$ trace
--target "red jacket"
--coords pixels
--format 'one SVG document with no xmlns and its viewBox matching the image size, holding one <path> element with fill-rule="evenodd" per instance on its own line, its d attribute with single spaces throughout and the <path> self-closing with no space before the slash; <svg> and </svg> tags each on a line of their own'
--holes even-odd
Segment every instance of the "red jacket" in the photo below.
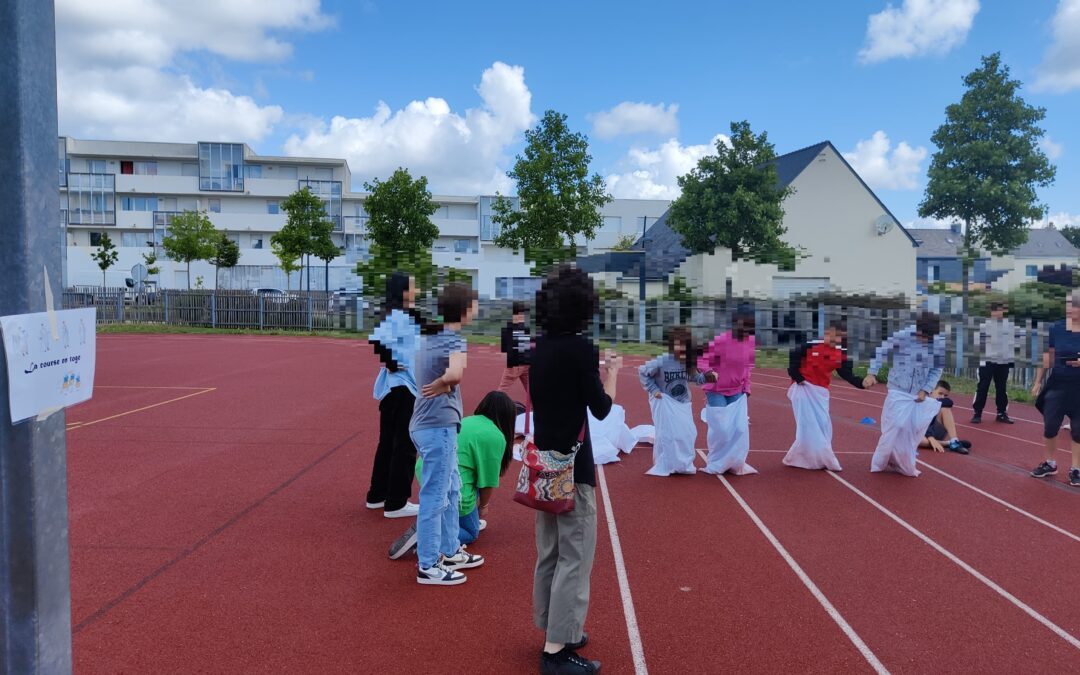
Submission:
<svg viewBox="0 0 1080 675">
<path fill-rule="evenodd" d="M 863 389 L 862 382 L 852 373 L 852 362 L 848 359 L 843 349 L 826 345 L 818 340 L 798 346 L 790 352 L 788 373 L 794 382 L 799 383 L 805 381 L 821 387 L 828 388 L 834 371 L 853 386 Z"/>
</svg>

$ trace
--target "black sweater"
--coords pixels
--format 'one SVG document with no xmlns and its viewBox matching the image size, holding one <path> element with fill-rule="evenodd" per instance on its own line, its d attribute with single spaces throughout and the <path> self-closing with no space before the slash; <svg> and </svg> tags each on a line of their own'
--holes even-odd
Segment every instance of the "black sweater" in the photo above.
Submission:
<svg viewBox="0 0 1080 675">
<path fill-rule="evenodd" d="M 507 367 L 511 368 L 530 364 L 530 340 L 527 324 L 510 322 L 502 329 L 501 338 L 501 350 L 507 357 Z"/>
<path fill-rule="evenodd" d="M 530 367 L 530 391 L 535 423 L 535 442 L 540 449 L 568 452 L 577 442 L 586 421 L 586 408 L 600 421 L 610 413 L 612 400 L 605 392 L 600 379 L 598 350 L 587 337 L 577 335 L 563 336 L 541 336 L 537 340 Z M 586 428 L 584 441 L 575 458 L 574 482 L 595 486 L 595 469 L 590 438 Z"/>
</svg>

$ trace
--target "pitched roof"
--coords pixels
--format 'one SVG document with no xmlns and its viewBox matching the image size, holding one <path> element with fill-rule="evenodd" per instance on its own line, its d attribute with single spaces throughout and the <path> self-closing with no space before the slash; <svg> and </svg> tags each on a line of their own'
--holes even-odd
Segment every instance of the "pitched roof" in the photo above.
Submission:
<svg viewBox="0 0 1080 675">
<path fill-rule="evenodd" d="M 770 162 L 775 167 L 778 177 L 778 183 L 782 186 L 787 186 L 797 178 L 817 157 L 824 149 L 833 145 L 828 140 L 817 144 L 779 156 Z M 837 150 L 837 155 L 841 154 Z"/>
<path fill-rule="evenodd" d="M 1057 229 L 1043 228 L 1033 228 L 1028 231 L 1028 241 L 1010 252 L 1013 257 L 1029 258 L 1048 257 L 1052 258 L 1071 257 L 1080 257 L 1080 249 L 1074 246 Z M 962 241 L 962 237 L 949 229 L 913 229 L 909 231 L 920 243 L 917 258 L 954 258 L 959 255 L 958 249 Z"/>
</svg>

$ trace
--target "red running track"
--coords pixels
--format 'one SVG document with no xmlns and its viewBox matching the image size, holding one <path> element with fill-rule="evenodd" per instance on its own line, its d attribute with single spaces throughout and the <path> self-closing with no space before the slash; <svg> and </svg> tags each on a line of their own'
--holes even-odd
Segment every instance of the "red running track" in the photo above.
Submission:
<svg viewBox="0 0 1080 675">
<path fill-rule="evenodd" d="M 370 394 L 377 364 L 363 343 L 349 340 L 247 336 L 100 336 L 96 398 L 68 412 L 74 645 L 77 672 L 360 672 L 405 673 L 439 669 L 486 673 L 534 673 L 542 635 L 531 626 L 532 513 L 510 501 L 508 481 L 475 548 L 489 560 L 459 589 L 417 587 L 409 561 L 388 561 L 385 549 L 409 521 L 390 521 L 362 507 L 377 433 L 377 407 Z M 961 429 L 976 445 L 972 456 L 922 454 L 923 475 L 916 479 L 867 472 L 877 428 L 858 424 L 863 417 L 880 418 L 881 393 L 834 384 L 832 409 L 843 478 L 781 466 L 794 432 L 783 372 L 756 372 L 751 407 L 752 462 L 762 473 L 720 481 L 712 476 L 650 478 L 648 445 L 603 470 L 612 513 L 602 507 L 588 627 L 593 642 L 586 654 L 604 661 L 606 673 L 634 673 L 634 649 L 652 673 L 885 671 L 1071 672 L 1080 654 L 1080 610 L 1073 590 L 1080 557 L 1080 495 L 1060 482 L 1036 482 L 1025 473 L 1040 457 L 1038 424 Z M 464 386 L 466 409 L 500 381 L 502 358 L 490 348 L 473 348 Z M 617 397 L 631 425 L 649 422 L 647 399 L 627 367 Z M 629 598 L 621 592 L 609 525 L 614 514 Z M 789 556 L 786 561 L 746 511 L 751 510 Z M 632 600 L 637 631 L 628 630 L 626 602 Z M 1015 405 L 1015 417 L 1038 420 L 1032 409 Z"/>
</svg>

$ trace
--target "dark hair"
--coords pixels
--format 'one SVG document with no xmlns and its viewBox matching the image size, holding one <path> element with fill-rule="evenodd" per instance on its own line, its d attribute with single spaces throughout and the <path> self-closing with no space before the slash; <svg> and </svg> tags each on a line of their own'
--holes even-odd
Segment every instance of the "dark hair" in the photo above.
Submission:
<svg viewBox="0 0 1080 675">
<path fill-rule="evenodd" d="M 674 356 L 675 350 L 675 346 L 682 342 L 685 346 L 684 364 L 688 374 L 692 372 L 696 365 L 696 352 L 693 337 L 691 331 L 683 326 L 674 326 L 668 330 L 667 339 L 668 352 Z"/>
<path fill-rule="evenodd" d="M 592 281 L 586 273 L 579 268 L 566 264 L 562 264 L 551 271 L 543 283 L 536 296 L 535 315 L 537 324 L 544 333 L 552 335 L 572 335 L 585 332 L 598 309 L 598 298 Z"/>
<path fill-rule="evenodd" d="M 519 314 L 524 314 L 528 312 L 528 304 L 523 301 L 514 301 L 512 305 L 512 314 L 516 315 Z"/>
<path fill-rule="evenodd" d="M 940 331 L 940 317 L 930 312 L 922 312 L 916 319 L 916 330 L 918 334 L 931 338 L 937 335 Z"/>
<path fill-rule="evenodd" d="M 940 380 L 937 384 L 937 386 L 947 391 L 951 392 L 951 387 L 950 383 L 944 380 Z"/>
<path fill-rule="evenodd" d="M 410 286 L 411 278 L 408 274 L 401 272 L 393 272 L 386 279 L 386 287 L 385 310 L 388 315 L 394 309 L 400 310 L 404 309 L 404 296 Z"/>
<path fill-rule="evenodd" d="M 742 341 L 744 337 L 753 334 L 753 331 L 746 331 L 740 330 L 739 324 L 742 322 L 756 323 L 756 314 L 753 306 L 748 303 L 740 303 L 733 314 L 732 330 L 732 334 L 737 340 Z"/>
<path fill-rule="evenodd" d="M 842 332 L 847 332 L 847 324 L 845 320 L 841 319 L 837 319 L 828 322 L 827 328 L 835 331 Z"/>
<path fill-rule="evenodd" d="M 995 301 L 990 303 L 990 311 L 999 311 L 1005 309 L 1005 303 L 1001 301 Z"/>
<path fill-rule="evenodd" d="M 518 412 L 516 404 L 507 394 L 497 391 L 491 391 L 480 401 L 473 414 L 486 417 L 493 422 L 503 435 L 506 441 L 505 447 L 500 466 L 500 475 L 505 474 L 513 455 L 513 443 L 515 436 L 516 419 Z"/>
<path fill-rule="evenodd" d="M 458 283 L 449 283 L 439 294 L 437 302 L 438 310 L 444 323 L 460 323 L 465 317 L 477 296 L 471 287 Z"/>
</svg>

